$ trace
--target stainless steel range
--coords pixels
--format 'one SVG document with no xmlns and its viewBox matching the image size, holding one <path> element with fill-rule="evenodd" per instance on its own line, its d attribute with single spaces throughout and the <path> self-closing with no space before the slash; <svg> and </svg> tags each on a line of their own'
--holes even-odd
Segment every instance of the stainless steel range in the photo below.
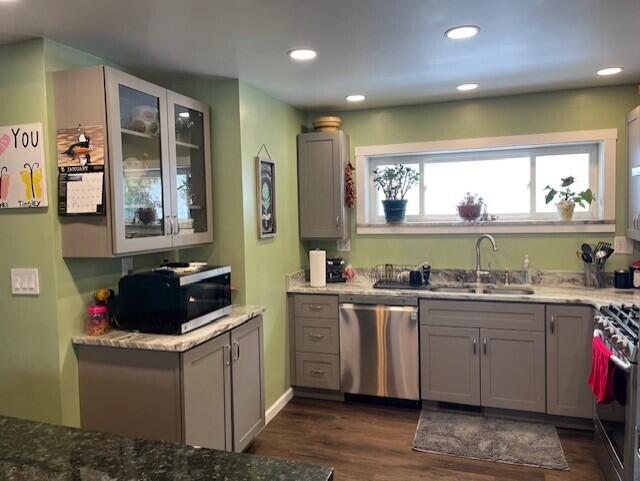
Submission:
<svg viewBox="0 0 640 481">
<path fill-rule="evenodd" d="M 594 336 L 600 336 L 612 352 L 611 361 L 615 367 L 615 399 L 609 404 L 595 404 L 595 427 L 599 461 L 608 481 L 640 481 L 639 425 L 640 421 L 638 410 L 638 344 L 640 333 L 640 307 L 635 305 L 611 305 L 601 309 L 595 319 Z"/>
</svg>

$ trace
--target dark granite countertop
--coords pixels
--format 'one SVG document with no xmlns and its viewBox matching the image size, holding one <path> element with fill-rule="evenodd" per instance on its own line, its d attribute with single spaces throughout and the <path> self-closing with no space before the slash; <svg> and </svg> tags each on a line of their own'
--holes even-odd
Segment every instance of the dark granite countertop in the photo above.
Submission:
<svg viewBox="0 0 640 481">
<path fill-rule="evenodd" d="M 0 416 L 0 481 L 217 481 L 326 481 L 332 479 L 333 470 L 329 468 L 268 458 L 260 456 L 231 453 L 185 446 L 172 443 L 126 438 L 119 436 L 33 422 Z"/>
</svg>

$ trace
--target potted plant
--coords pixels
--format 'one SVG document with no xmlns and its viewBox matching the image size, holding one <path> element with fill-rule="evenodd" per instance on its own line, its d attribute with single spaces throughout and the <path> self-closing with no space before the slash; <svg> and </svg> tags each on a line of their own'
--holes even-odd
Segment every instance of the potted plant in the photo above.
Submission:
<svg viewBox="0 0 640 481">
<path fill-rule="evenodd" d="M 469 222 L 477 220 L 481 215 L 485 204 L 483 198 L 478 195 L 467 192 L 462 200 L 457 206 L 458 215 L 462 219 Z"/>
<path fill-rule="evenodd" d="M 405 218 L 406 206 L 408 201 L 405 197 L 408 191 L 419 182 L 420 177 L 420 173 L 414 169 L 403 164 L 394 164 L 396 165 L 379 168 L 374 170 L 374 177 L 373 181 L 377 189 L 384 193 L 385 198 L 382 202 L 387 223 L 399 223 L 404 222 Z"/>
<path fill-rule="evenodd" d="M 591 189 L 587 189 L 578 193 L 571 190 L 571 186 L 576 181 L 573 176 L 561 178 L 561 185 L 556 189 L 550 186 L 544 187 L 547 192 L 545 199 L 547 205 L 557 196 L 559 197 L 556 207 L 561 220 L 568 221 L 572 219 L 576 203 L 583 207 L 590 204 L 595 200 L 595 196 Z"/>
</svg>

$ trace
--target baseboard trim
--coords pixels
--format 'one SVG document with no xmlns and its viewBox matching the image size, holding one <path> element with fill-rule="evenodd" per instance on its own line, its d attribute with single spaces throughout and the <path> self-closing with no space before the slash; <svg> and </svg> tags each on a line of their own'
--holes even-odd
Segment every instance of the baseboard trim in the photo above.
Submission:
<svg viewBox="0 0 640 481">
<path fill-rule="evenodd" d="M 266 411 L 265 416 L 265 424 L 269 424 L 272 419 L 276 417 L 279 412 L 289 403 L 294 396 L 294 392 L 292 387 L 291 387 L 285 391 L 280 398 L 275 401 L 270 408 Z"/>
</svg>

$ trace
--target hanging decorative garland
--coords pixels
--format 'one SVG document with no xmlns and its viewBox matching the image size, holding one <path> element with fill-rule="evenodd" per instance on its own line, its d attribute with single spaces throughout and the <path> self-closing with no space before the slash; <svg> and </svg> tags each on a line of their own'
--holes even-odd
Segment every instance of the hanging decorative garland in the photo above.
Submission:
<svg viewBox="0 0 640 481">
<path fill-rule="evenodd" d="M 351 163 L 351 161 L 348 161 L 345 166 L 345 202 L 348 208 L 354 208 L 356 204 L 356 189 L 355 185 L 354 178 L 355 167 Z"/>
</svg>

